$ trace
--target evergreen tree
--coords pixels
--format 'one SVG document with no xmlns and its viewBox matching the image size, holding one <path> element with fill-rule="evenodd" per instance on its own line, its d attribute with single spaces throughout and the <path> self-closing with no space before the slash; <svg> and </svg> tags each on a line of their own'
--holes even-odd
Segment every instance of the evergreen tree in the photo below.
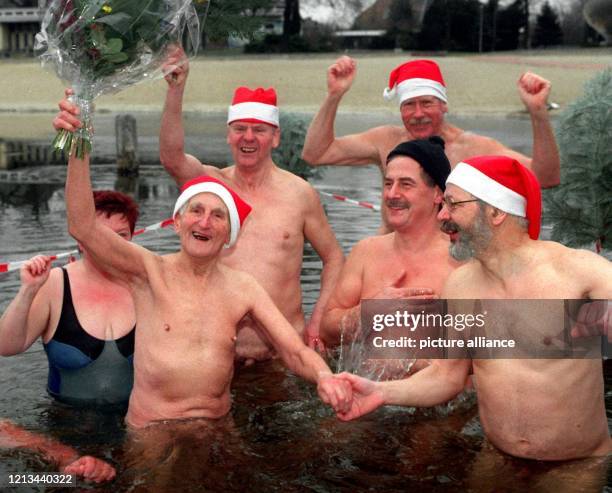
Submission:
<svg viewBox="0 0 612 493">
<path fill-rule="evenodd" d="M 506 7 L 499 10 L 497 16 L 497 35 L 495 44 L 497 50 L 516 50 L 519 46 L 519 37 L 520 29 L 525 27 L 524 10 L 523 0 L 516 0 Z"/>
<path fill-rule="evenodd" d="M 547 216 L 553 223 L 552 239 L 573 247 L 585 246 L 595 242 L 598 253 L 603 248 L 612 249 L 612 68 L 598 74 L 586 84 L 584 94 L 564 111 L 557 134 L 561 160 L 561 185 L 553 189 L 545 191 L 544 202 L 547 209 Z"/>
<path fill-rule="evenodd" d="M 205 6 L 208 2 L 205 0 L 193 0 L 197 10 L 202 11 L 208 7 L 208 13 L 206 22 L 204 26 L 204 33 L 209 39 L 217 41 L 226 39 L 230 36 L 234 36 L 247 39 L 253 39 L 254 35 L 263 25 L 264 19 L 260 16 L 273 6 L 274 0 L 210 0 L 210 7 Z"/>
<path fill-rule="evenodd" d="M 434 0 L 425 13 L 421 29 L 417 38 L 417 44 L 419 49 L 426 50 L 438 50 L 447 49 L 448 44 L 447 39 L 447 25 L 449 21 L 446 9 L 446 0 Z"/>
<path fill-rule="evenodd" d="M 499 8 L 499 0 L 489 0 L 485 8 L 485 13 L 483 38 L 483 49 L 486 51 L 496 51 L 497 29 L 497 19 Z"/>
<path fill-rule="evenodd" d="M 477 51 L 478 47 L 479 17 L 479 0 L 434 0 L 425 14 L 422 27 L 417 40 L 419 48 L 427 50 L 472 51 Z"/>
<path fill-rule="evenodd" d="M 563 35 L 558 16 L 547 0 L 543 5 L 536 19 L 536 23 L 534 35 L 533 45 L 537 47 L 540 46 L 550 46 L 562 44 Z"/>
<path fill-rule="evenodd" d="M 283 31 L 281 47 L 282 47 L 282 51 L 288 52 L 291 38 L 294 37 L 299 36 L 301 31 L 301 22 L 299 0 L 285 0 Z"/>
<path fill-rule="evenodd" d="M 393 0 L 390 7 L 389 20 L 389 27 L 387 34 L 390 38 L 395 39 L 395 46 L 404 49 L 410 48 L 412 43 L 412 28 L 413 20 L 412 9 L 410 0 Z"/>
</svg>

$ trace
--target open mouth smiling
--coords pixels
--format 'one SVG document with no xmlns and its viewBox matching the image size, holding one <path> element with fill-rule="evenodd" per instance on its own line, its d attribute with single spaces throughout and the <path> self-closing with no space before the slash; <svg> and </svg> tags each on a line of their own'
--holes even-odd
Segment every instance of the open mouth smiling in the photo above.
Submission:
<svg viewBox="0 0 612 493">
<path fill-rule="evenodd" d="M 192 235 L 196 240 L 201 241 L 208 241 L 212 239 L 211 235 L 209 235 L 204 233 L 194 232 L 196 231 L 192 232 Z"/>
</svg>

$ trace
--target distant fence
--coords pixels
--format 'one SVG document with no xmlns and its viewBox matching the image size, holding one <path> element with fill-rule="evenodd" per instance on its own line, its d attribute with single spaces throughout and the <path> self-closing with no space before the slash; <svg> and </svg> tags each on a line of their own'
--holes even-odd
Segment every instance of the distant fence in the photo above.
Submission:
<svg viewBox="0 0 612 493">
<path fill-rule="evenodd" d="M 63 156 L 55 156 L 48 140 L 41 141 L 27 140 L 8 140 L 0 139 L 0 170 L 9 170 L 27 166 L 55 164 L 60 164 L 64 162 Z"/>
</svg>

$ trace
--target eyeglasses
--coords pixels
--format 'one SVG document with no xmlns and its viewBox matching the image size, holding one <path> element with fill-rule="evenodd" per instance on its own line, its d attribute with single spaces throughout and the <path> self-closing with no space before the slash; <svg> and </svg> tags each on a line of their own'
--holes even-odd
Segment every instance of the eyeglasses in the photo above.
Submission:
<svg viewBox="0 0 612 493">
<path fill-rule="evenodd" d="M 458 201 L 454 201 L 448 198 L 449 197 L 444 197 L 443 199 L 443 203 L 445 204 L 449 211 L 454 211 L 459 205 L 472 202 L 477 202 L 481 200 L 479 199 L 473 199 Z"/>
</svg>

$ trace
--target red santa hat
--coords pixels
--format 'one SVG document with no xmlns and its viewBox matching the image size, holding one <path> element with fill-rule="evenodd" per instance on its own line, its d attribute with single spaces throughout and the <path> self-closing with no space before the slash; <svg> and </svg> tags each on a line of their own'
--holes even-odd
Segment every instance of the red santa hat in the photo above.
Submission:
<svg viewBox="0 0 612 493">
<path fill-rule="evenodd" d="M 438 65 L 434 61 L 428 60 L 415 60 L 403 64 L 395 68 L 390 74 L 389 83 L 388 88 L 385 88 L 383 95 L 388 102 L 397 97 L 400 105 L 406 100 L 416 97 L 423 96 L 434 96 L 447 103 L 446 88 L 445 83 Z"/>
<path fill-rule="evenodd" d="M 234 191 L 221 181 L 208 176 L 200 176 L 185 183 L 177 200 L 174 208 L 173 217 L 178 213 L 181 208 L 194 196 L 204 192 L 215 194 L 223 201 L 227 208 L 229 213 L 230 227 L 230 239 L 226 246 L 229 247 L 233 246 L 236 241 L 241 226 L 252 209 L 250 205 L 243 201 Z"/>
<path fill-rule="evenodd" d="M 276 91 L 272 88 L 267 89 L 259 88 L 252 90 L 246 87 L 239 87 L 235 91 L 231 106 L 229 107 L 227 124 L 229 124 L 235 121 L 242 121 L 256 123 L 264 123 L 279 127 L 279 110 L 277 106 L 277 98 Z"/>
<path fill-rule="evenodd" d="M 533 239 L 537 239 L 540 231 L 541 217 L 541 192 L 540 185 L 535 175 L 528 169 L 513 158 L 502 156 L 480 156 L 471 158 L 457 164 L 447 179 L 446 184 L 454 184 L 479 199 L 507 213 L 526 218 L 529 223 L 528 230 L 529 236 Z"/>
</svg>

